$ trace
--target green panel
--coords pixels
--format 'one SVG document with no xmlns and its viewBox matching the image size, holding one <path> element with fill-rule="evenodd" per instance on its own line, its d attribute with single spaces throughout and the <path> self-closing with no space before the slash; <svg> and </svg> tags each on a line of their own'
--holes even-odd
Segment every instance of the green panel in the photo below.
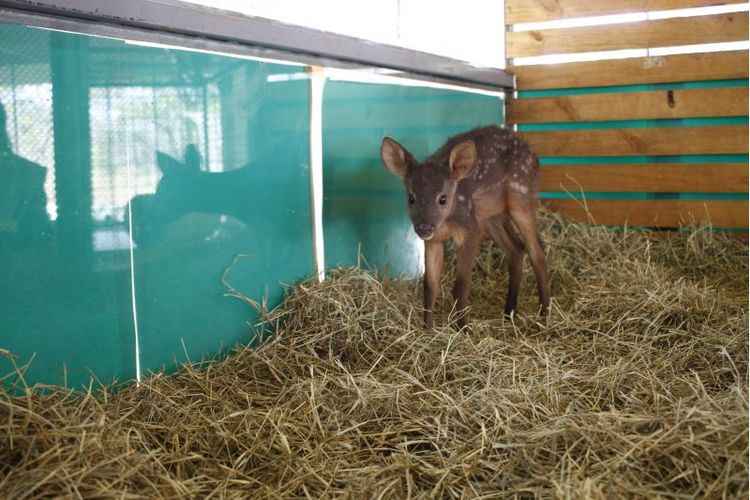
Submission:
<svg viewBox="0 0 750 500">
<path fill-rule="evenodd" d="M 423 246 L 412 230 L 407 214 L 401 181 L 383 168 L 379 154 L 381 140 L 386 135 L 394 137 L 419 159 L 423 159 L 452 135 L 479 126 L 503 121 L 503 105 L 499 97 L 430 88 L 328 81 L 325 88 L 323 111 L 324 155 L 324 230 L 327 267 L 357 265 L 360 254 L 370 266 L 395 275 L 415 275 L 421 271 Z"/>
<path fill-rule="evenodd" d="M 0 125 L 0 308 L 2 323 L 0 347 L 16 354 L 22 364 L 35 357 L 26 376 L 27 382 L 66 383 L 75 388 L 88 382 L 92 373 L 104 382 L 133 377 L 135 372 L 134 326 L 131 303 L 129 241 L 117 193 L 127 192 L 127 164 L 120 164 L 112 172 L 102 172 L 92 155 L 90 92 L 90 65 L 92 50 L 88 38 L 0 23 L 0 103 L 3 109 Z M 10 368 L 6 360 L 0 367 L 4 374 Z M 100 183 L 103 174 L 107 174 L 106 186 Z"/>
<path fill-rule="evenodd" d="M 138 360 L 144 373 L 182 361 L 218 354 L 224 347 L 252 340 L 247 326 L 258 318 L 246 304 L 225 296 L 221 276 L 237 254 L 243 254 L 229 276 L 232 285 L 253 299 L 275 305 L 283 297 L 283 283 L 292 283 L 312 273 L 309 185 L 309 82 L 298 67 L 137 45 L 114 40 L 7 25 L 0 25 L 0 99 L 7 113 L 0 136 L 0 263 L 2 332 L 0 348 L 19 354 L 20 363 L 37 354 L 27 378 L 30 382 L 84 384 L 92 373 L 104 381 L 134 378 Z M 157 152 L 161 153 L 163 172 L 157 164 Z M 141 354 L 136 357 L 136 329 Z M 135 283 L 135 305 L 130 282 Z"/>
<path fill-rule="evenodd" d="M 130 157 L 143 159 L 137 162 L 135 180 L 140 192 L 133 205 L 134 252 L 141 359 L 144 372 L 173 366 L 187 357 L 193 361 L 216 354 L 240 342 L 250 342 L 247 322 L 255 323 L 258 317 L 246 304 L 225 296 L 220 276 L 238 254 L 246 255 L 234 265 L 228 278 L 233 286 L 260 303 L 265 298 L 271 308 L 279 303 L 284 291 L 280 283 L 292 284 L 312 274 L 311 227 L 309 189 L 309 81 L 301 78 L 300 68 L 200 54 L 141 48 L 139 58 L 131 48 L 131 59 L 145 63 L 152 58 L 168 59 L 163 53 L 170 53 L 188 69 L 213 68 L 212 75 L 183 73 L 183 88 L 158 87 L 141 96 L 130 87 L 113 102 L 113 115 L 132 113 L 140 105 L 144 109 L 127 121 L 111 139 L 114 148 L 121 148 Z M 160 162 L 156 161 L 156 151 L 170 155 Z M 165 71 L 178 70 L 167 64 Z"/>
</svg>

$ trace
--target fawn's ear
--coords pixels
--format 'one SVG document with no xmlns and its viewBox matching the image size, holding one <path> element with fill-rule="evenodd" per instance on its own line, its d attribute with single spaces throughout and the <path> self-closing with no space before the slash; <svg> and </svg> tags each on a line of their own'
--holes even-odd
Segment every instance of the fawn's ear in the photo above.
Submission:
<svg viewBox="0 0 750 500">
<path fill-rule="evenodd" d="M 156 153 L 157 166 L 165 176 L 180 172 L 184 168 L 181 162 L 169 155 L 158 150 Z"/>
<path fill-rule="evenodd" d="M 449 158 L 450 177 L 455 180 L 460 180 L 467 176 L 473 168 L 476 162 L 477 152 L 475 143 L 471 140 L 467 140 L 458 144 L 452 148 Z"/>
<path fill-rule="evenodd" d="M 382 142 L 381 147 L 381 156 L 384 166 L 392 173 L 403 178 L 406 174 L 408 166 L 408 161 L 411 155 L 397 142 L 389 137 L 385 137 Z"/>
</svg>

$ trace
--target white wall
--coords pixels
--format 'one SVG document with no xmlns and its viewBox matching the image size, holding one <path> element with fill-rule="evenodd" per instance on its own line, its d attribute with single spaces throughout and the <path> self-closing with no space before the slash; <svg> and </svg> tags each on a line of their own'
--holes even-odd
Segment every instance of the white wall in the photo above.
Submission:
<svg viewBox="0 0 750 500">
<path fill-rule="evenodd" d="M 261 17 L 272 18 L 280 21 L 438 54 L 463 60 L 481 66 L 504 67 L 504 2 L 500 0 L 464 0 L 460 2 L 448 0 L 201 0 L 188 0 L 189 2 Z"/>
</svg>

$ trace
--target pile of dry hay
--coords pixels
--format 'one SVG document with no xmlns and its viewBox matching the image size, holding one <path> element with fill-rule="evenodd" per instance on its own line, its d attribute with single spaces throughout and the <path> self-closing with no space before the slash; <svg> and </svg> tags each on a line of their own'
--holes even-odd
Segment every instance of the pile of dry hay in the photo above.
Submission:
<svg viewBox="0 0 750 500">
<path fill-rule="evenodd" d="M 383 281 L 359 269 L 338 270 L 324 284 L 300 284 L 272 316 L 277 320 L 277 335 L 261 349 L 241 348 L 224 360 L 185 367 L 173 375 L 156 375 L 138 387 L 76 394 L 62 389 L 16 397 L 0 393 L 0 497 L 310 497 L 497 497 L 506 495 L 579 498 L 675 497 L 748 498 L 748 256 L 745 244 L 701 230 L 666 239 L 564 223 L 548 216 L 544 226 L 555 303 L 549 320 L 542 325 L 532 313 L 537 305 L 531 273 L 526 273 L 521 314 L 513 322 L 499 318 L 506 285 L 502 256 L 488 246 L 476 271 L 472 332 L 457 332 L 445 326 L 429 332 L 421 330 L 417 282 Z"/>
</svg>

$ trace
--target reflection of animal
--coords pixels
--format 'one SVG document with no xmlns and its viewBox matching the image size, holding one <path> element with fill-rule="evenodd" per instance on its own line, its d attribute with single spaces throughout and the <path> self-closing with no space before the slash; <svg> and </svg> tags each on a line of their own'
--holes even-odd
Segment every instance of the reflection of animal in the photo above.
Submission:
<svg viewBox="0 0 750 500">
<path fill-rule="evenodd" d="M 472 268 L 482 240 L 489 236 L 509 254 L 509 286 L 505 309 L 507 315 L 516 309 L 524 252 L 529 253 L 537 281 L 539 298 L 543 314 L 548 310 L 550 297 L 545 258 L 536 223 L 538 180 L 538 160 L 527 144 L 511 131 L 494 126 L 488 126 L 455 136 L 424 162 L 418 163 L 412 155 L 394 140 L 386 137 L 381 146 L 382 161 L 389 170 L 402 178 L 407 192 L 408 210 L 416 233 L 425 241 L 424 318 L 428 328 L 433 324 L 432 312 L 438 291 L 443 262 L 443 242 L 451 238 L 457 245 L 457 277 L 453 290 L 454 299 L 458 302 L 459 325 L 465 325 Z"/>
<path fill-rule="evenodd" d="M 265 190 L 257 177 L 259 173 L 248 166 L 225 172 L 208 172 L 200 170 L 202 159 L 195 146 L 191 144 L 186 147 L 183 161 L 178 160 L 167 154 L 156 151 L 157 165 L 163 174 L 154 194 L 138 195 L 131 200 L 131 207 L 133 214 L 133 238 L 139 244 L 149 244 L 164 233 L 167 226 L 184 216 L 192 213 L 226 215 L 248 224 L 263 215 L 261 210 L 253 209 L 254 202 L 259 202 L 263 195 L 258 193 L 259 190 Z M 214 226 L 211 231 L 219 228 Z"/>
<path fill-rule="evenodd" d="M 44 183 L 47 169 L 16 154 L 12 151 L 10 141 L 6 129 L 6 116 L 4 108 L 0 102 L 0 238 L 6 240 L 10 234 L 14 238 L 21 237 L 25 239 L 42 237 L 47 235 L 50 229 L 46 208 L 46 195 L 44 191 Z"/>
</svg>

